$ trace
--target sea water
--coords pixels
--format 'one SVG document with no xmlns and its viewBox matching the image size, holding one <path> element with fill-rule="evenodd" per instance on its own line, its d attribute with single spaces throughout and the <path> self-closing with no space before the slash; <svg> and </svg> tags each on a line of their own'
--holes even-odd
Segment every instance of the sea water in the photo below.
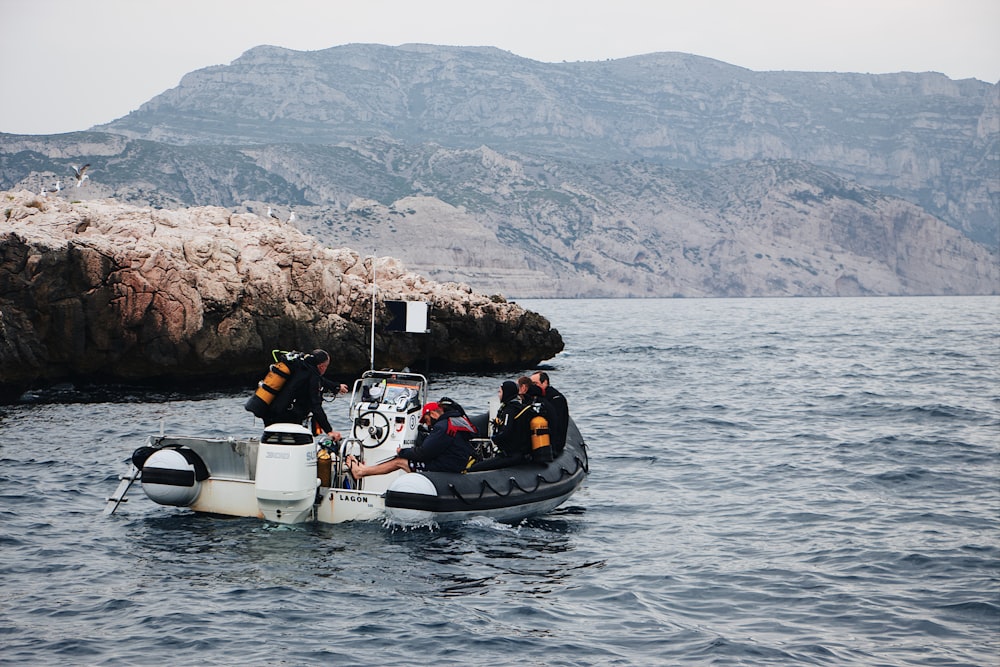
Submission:
<svg viewBox="0 0 1000 667">
<path fill-rule="evenodd" d="M 251 390 L 196 396 L 118 392 L 101 396 L 70 387 L 38 394 L 0 413 L 0 665 L 993 665 L 1000 657 L 1000 298 L 928 298 L 685 300 L 532 300 L 521 304 L 546 315 L 565 338 L 566 350 L 545 365 L 589 444 L 591 473 L 585 486 L 558 511 L 511 526 L 482 520 L 402 531 L 377 522 L 283 527 L 255 520 L 208 517 L 151 503 L 138 488 L 110 518 L 101 512 L 133 450 L 155 433 L 220 437 L 258 435 L 261 428 L 241 406 Z M 472 376 L 433 372 L 431 397 L 450 395 L 472 411 L 516 373 Z M 346 400 L 327 405 L 335 425 L 347 431 Z"/>
</svg>

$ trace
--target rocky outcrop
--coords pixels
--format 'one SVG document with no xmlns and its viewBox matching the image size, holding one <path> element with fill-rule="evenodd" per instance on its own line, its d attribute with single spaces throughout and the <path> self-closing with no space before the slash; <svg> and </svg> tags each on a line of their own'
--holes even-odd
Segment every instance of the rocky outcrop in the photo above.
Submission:
<svg viewBox="0 0 1000 667">
<path fill-rule="evenodd" d="M 0 398 L 10 400 L 30 386 L 56 381 L 219 380 L 256 379 L 269 360 L 270 350 L 326 348 L 332 354 L 331 374 L 354 374 L 369 367 L 373 260 L 348 249 L 324 247 L 291 226 L 252 214 L 237 214 L 215 207 L 169 210 L 133 207 L 109 200 L 74 202 L 21 191 L 0 194 Z M 498 296 L 486 296 L 460 284 L 439 284 L 407 271 L 397 259 L 375 258 L 378 322 L 385 322 L 384 300 L 421 300 L 430 303 L 430 335 L 376 332 L 375 365 L 393 368 L 428 363 L 436 370 L 527 368 L 561 351 L 562 339 L 544 318 Z"/>
</svg>

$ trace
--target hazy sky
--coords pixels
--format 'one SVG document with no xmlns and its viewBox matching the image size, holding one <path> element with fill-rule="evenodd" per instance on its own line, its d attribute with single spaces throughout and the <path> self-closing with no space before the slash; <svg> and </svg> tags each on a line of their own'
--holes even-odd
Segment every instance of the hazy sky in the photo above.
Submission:
<svg viewBox="0 0 1000 667">
<path fill-rule="evenodd" d="M 547 62 L 608 59 L 661 51 L 689 52 L 755 70 L 847 71 L 856 72 L 938 71 L 954 79 L 975 78 L 996 84 L 1000 76 L 1000 0 L 250 0 L 0 0 L 0 132 L 42 134 L 79 130 L 123 116 L 157 94 L 177 85 L 185 73 L 207 66 L 229 63 L 253 46 L 268 44 L 300 50 L 316 50 L 349 43 L 422 43 L 465 46 L 494 46 L 524 57 Z"/>
</svg>

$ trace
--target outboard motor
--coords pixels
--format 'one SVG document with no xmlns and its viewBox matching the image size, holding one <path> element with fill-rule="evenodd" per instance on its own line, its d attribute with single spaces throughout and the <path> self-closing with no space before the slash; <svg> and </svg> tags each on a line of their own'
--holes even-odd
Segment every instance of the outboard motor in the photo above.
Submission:
<svg viewBox="0 0 1000 667">
<path fill-rule="evenodd" d="M 288 524 L 298 523 L 312 519 L 319 480 L 317 476 L 317 448 L 308 429 L 298 424 L 274 424 L 265 428 L 259 444 L 256 467 L 255 494 L 264 518 L 271 521 Z"/>
</svg>

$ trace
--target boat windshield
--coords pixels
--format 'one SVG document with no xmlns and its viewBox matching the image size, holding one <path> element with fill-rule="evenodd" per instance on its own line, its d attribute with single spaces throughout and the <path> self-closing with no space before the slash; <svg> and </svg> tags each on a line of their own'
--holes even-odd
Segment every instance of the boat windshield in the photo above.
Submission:
<svg viewBox="0 0 1000 667">
<path fill-rule="evenodd" d="M 352 406 L 360 403 L 365 405 L 367 409 L 376 409 L 381 406 L 394 408 L 399 411 L 410 412 L 420 408 L 426 401 L 426 380 L 422 375 L 406 373 L 380 372 L 368 371 L 355 384 L 351 402 Z"/>
</svg>

